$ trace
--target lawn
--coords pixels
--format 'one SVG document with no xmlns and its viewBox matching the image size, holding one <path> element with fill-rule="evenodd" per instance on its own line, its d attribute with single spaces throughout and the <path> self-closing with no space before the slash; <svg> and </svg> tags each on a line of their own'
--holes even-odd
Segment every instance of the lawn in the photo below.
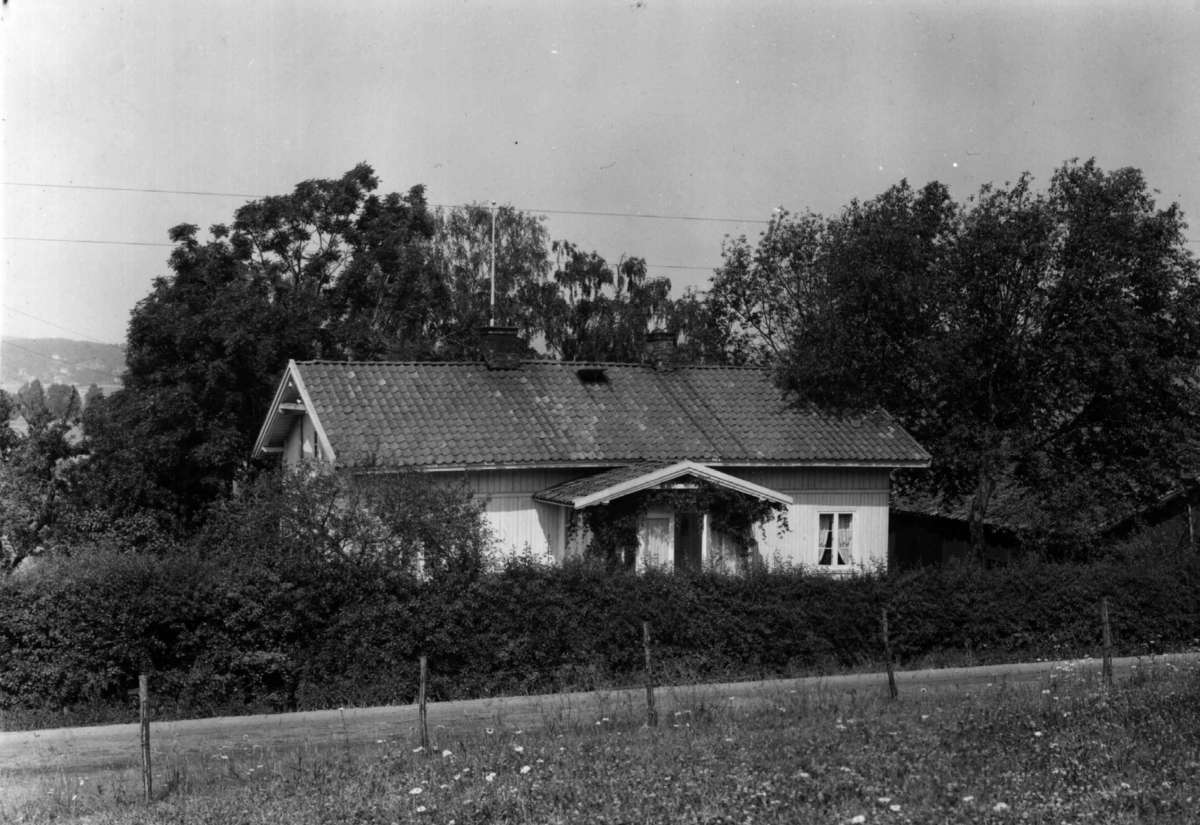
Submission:
<svg viewBox="0 0 1200 825">
<path fill-rule="evenodd" d="M 549 713 L 537 727 L 514 729 L 502 720 L 464 732 L 430 731 L 434 746 L 422 753 L 407 730 L 364 747 L 280 747 L 248 741 L 183 761 L 162 760 L 154 804 L 140 803 L 135 772 L 95 778 L 47 774 L 18 794 L 0 795 L 0 820 L 17 822 L 162 823 L 384 823 L 773 822 L 895 823 L 914 822 L 1200 822 L 1200 668 L 1159 663 L 1106 690 L 1095 676 L 1062 668 L 1037 685 L 982 687 L 973 693 L 913 693 L 893 702 L 883 696 L 781 691 L 769 705 L 741 709 L 725 697 L 698 693 L 649 730 L 636 708 L 620 708 L 594 719 L 564 721 Z"/>
</svg>

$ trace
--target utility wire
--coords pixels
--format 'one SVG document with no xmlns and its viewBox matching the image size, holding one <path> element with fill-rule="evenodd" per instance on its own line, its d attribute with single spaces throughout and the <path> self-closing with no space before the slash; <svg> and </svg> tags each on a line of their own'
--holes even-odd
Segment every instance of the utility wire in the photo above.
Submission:
<svg viewBox="0 0 1200 825">
<path fill-rule="evenodd" d="M 48 238 L 32 237 L 4 236 L 1 240 L 67 243 L 140 246 L 155 247 L 173 247 L 173 244 L 142 242 L 65 238 Z"/>
<path fill-rule="evenodd" d="M 40 188 L 52 188 L 166 194 L 174 194 L 195 196 L 262 198 L 267 196 L 259 194 L 234 193 L 127 187 L 116 187 L 18 182 L 3 182 L 3 185 Z M 615 217 L 645 219 L 676 220 L 730 223 L 743 223 L 766 224 L 770 221 L 696 216 L 567 210 L 525 208 L 524 211 L 552 214 Z M 458 204 L 435 204 L 428 205 L 438 208 L 457 208 Z"/>
<path fill-rule="evenodd" d="M 58 364 L 65 364 L 68 366 L 87 371 L 110 378 L 119 382 L 119 377 L 105 371 L 99 370 L 75 363 L 66 362 L 48 355 L 33 350 L 15 343 L 10 338 L 0 338 L 4 345 L 13 347 L 46 359 Z"/>
<path fill-rule="evenodd" d="M 91 341 L 108 346 L 119 347 L 119 345 L 112 344 L 93 337 L 73 329 L 62 326 L 7 305 L 0 304 L 0 307 L 10 312 L 16 313 L 64 331 L 69 332 Z"/>
<path fill-rule="evenodd" d="M 173 244 L 85 239 L 63 238 L 48 238 L 4 236 L 0 240 L 7 240 L 41 242 L 119 245 L 126 245 L 173 248 Z M 652 268 L 678 269 L 704 271 L 710 271 L 716 267 L 706 266 L 669 265 L 646 263 L 647 267 Z"/>
</svg>

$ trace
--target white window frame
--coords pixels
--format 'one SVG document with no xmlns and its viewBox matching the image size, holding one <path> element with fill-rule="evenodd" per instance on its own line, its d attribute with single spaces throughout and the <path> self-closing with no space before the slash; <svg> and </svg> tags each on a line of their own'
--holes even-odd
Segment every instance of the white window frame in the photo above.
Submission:
<svg viewBox="0 0 1200 825">
<path fill-rule="evenodd" d="M 822 508 L 817 511 L 814 521 L 814 536 L 815 554 L 814 563 L 819 569 L 836 570 L 848 570 L 860 565 L 859 534 L 861 527 L 861 522 L 858 518 L 858 508 Z M 850 544 L 851 560 L 849 564 L 839 564 L 837 560 L 838 534 L 838 524 L 840 516 L 851 516 L 851 540 Z M 833 549 L 829 564 L 821 564 L 823 548 L 821 544 L 821 529 L 820 525 L 822 516 L 832 516 Z"/>
</svg>

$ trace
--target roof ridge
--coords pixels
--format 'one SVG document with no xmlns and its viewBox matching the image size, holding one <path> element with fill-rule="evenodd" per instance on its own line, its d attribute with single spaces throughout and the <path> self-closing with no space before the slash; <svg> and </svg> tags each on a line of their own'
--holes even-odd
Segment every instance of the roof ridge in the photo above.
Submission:
<svg viewBox="0 0 1200 825">
<path fill-rule="evenodd" d="M 475 366 L 486 365 L 486 361 L 481 360 L 430 361 L 410 360 L 349 360 L 327 359 L 307 359 L 293 362 L 298 365 L 383 366 Z M 654 365 L 632 362 L 579 361 L 561 361 L 537 359 L 527 359 L 519 362 L 523 365 L 536 366 L 550 366 L 574 368 L 601 367 L 633 367 L 655 371 Z M 663 374 L 668 374 L 682 370 L 717 370 L 770 371 L 772 367 L 749 365 L 692 364 L 682 364 L 659 371 Z"/>
</svg>

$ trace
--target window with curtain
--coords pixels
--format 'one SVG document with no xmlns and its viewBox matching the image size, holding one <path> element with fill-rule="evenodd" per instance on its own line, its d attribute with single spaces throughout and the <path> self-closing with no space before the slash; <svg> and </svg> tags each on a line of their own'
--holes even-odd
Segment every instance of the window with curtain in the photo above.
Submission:
<svg viewBox="0 0 1200 825">
<path fill-rule="evenodd" d="M 853 513 L 821 513 L 818 518 L 818 564 L 822 566 L 837 567 L 850 566 L 853 562 L 854 532 Z"/>
</svg>

